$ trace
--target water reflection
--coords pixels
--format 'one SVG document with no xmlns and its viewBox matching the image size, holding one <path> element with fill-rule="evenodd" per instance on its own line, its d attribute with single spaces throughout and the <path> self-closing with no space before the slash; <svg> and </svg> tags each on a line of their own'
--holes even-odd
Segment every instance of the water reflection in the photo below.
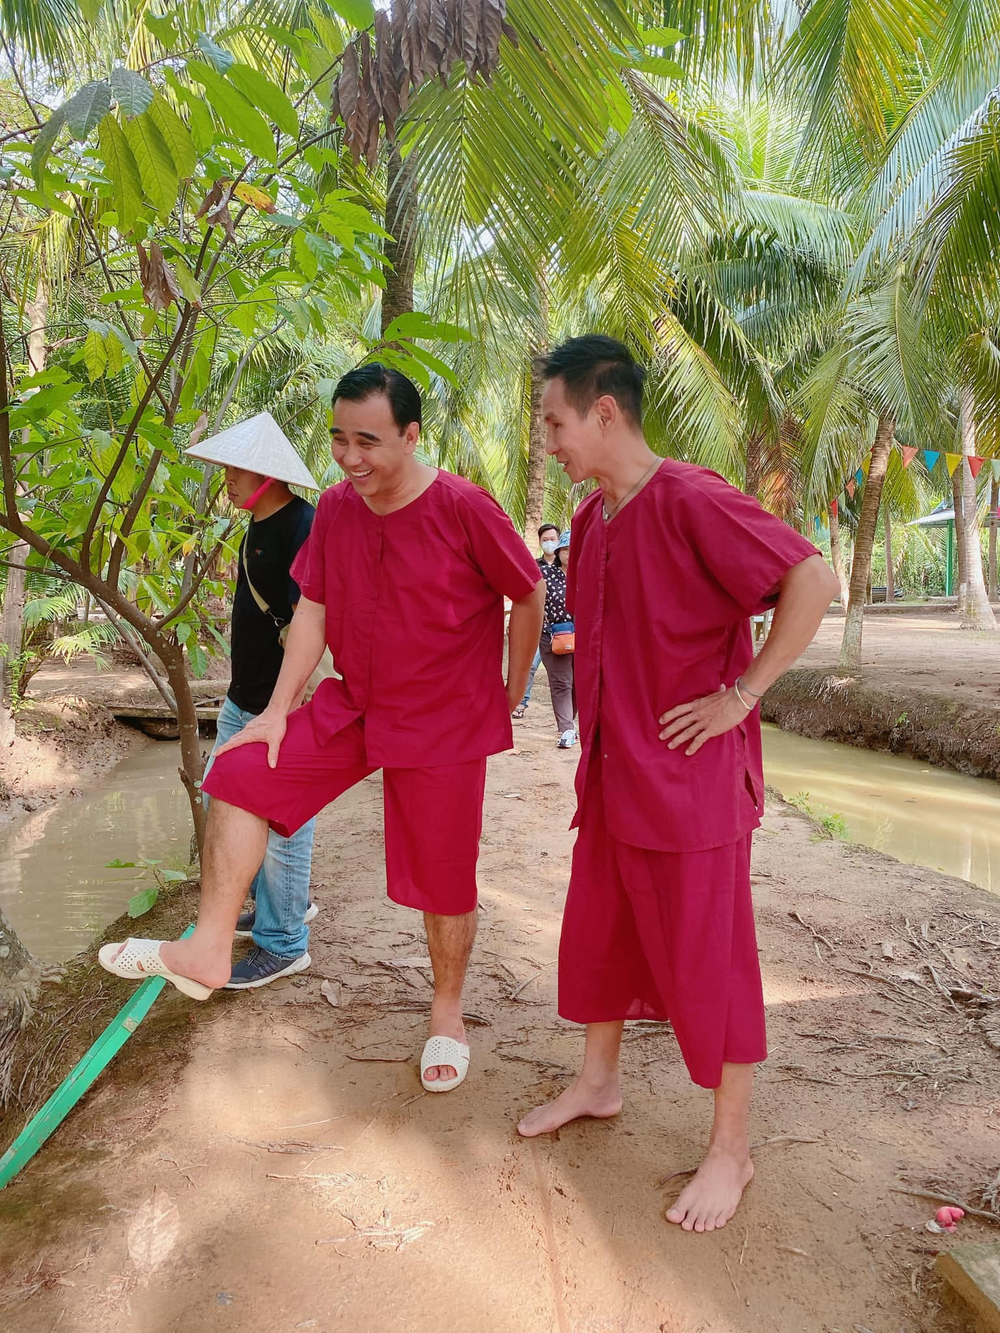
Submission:
<svg viewBox="0 0 1000 1333">
<path fill-rule="evenodd" d="M 111 859 L 134 860 L 144 856 L 178 864 L 186 861 L 191 831 L 188 803 L 177 774 L 179 750 L 175 743 L 149 742 L 95 782 L 90 792 L 82 797 L 66 799 L 24 818 L 11 828 L 0 830 L 0 905 L 26 946 L 44 961 L 62 961 L 82 949 L 121 912 L 139 885 L 141 871 L 106 868 Z"/>
<path fill-rule="evenodd" d="M 843 744 L 812 740 L 764 726 L 765 779 L 787 798 L 806 791 L 816 812 L 840 814 L 846 822 L 850 840 L 882 851 L 901 861 L 923 865 L 1000 893 L 1000 784 L 988 779 L 975 779 L 906 758 L 865 751 Z"/>
</svg>

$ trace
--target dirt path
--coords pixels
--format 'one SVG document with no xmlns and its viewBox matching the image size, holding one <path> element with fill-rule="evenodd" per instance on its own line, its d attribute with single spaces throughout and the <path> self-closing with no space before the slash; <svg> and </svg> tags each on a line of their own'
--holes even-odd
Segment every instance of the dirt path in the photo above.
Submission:
<svg viewBox="0 0 1000 1333">
<path fill-rule="evenodd" d="M 664 1223 L 661 1177 L 695 1164 L 710 1115 L 706 1094 L 688 1084 L 670 1032 L 639 1025 L 628 1034 L 624 1057 L 626 1108 L 616 1122 L 579 1122 L 546 1141 L 521 1142 L 512 1131 L 517 1115 L 555 1091 L 580 1057 L 580 1032 L 555 1016 L 555 951 L 568 867 L 574 753 L 557 752 L 541 698 L 517 730 L 518 750 L 491 762 L 481 874 L 483 913 L 468 995 L 474 1061 L 467 1085 L 453 1096 L 423 1096 L 415 1071 L 429 991 L 420 922 L 382 897 L 379 781 L 369 780 L 321 817 L 317 839 L 312 973 L 245 996 L 218 995 L 204 1007 L 166 994 L 106 1077 L 22 1177 L 0 1195 L 0 1321 L 7 1333 L 56 1329 L 84 1333 L 293 1333 L 775 1333 L 913 1333 L 962 1327 L 939 1309 L 928 1265 L 944 1240 L 922 1229 L 934 1206 L 891 1190 L 939 1180 L 968 1201 L 996 1174 L 1000 1065 L 971 1005 L 952 1004 L 934 985 L 1000 988 L 1000 903 L 979 890 L 833 842 L 815 842 L 812 825 L 787 807 L 775 806 L 757 842 L 755 869 L 772 1057 L 761 1070 L 752 1136 L 782 1140 L 758 1151 L 757 1178 L 731 1227 L 710 1237 L 685 1234 Z M 961 1240 L 994 1238 L 996 1230 L 967 1220 Z M 162 1222 L 145 1225 L 154 1189 Z M 320 992 L 329 978 L 338 1007 Z"/>
<path fill-rule="evenodd" d="M 864 623 L 861 679 L 879 683 L 889 692 L 921 688 L 977 707 L 986 704 L 1000 705 L 1000 634 L 962 630 L 957 612 L 953 607 L 875 608 L 867 609 Z M 844 627 L 843 614 L 828 614 L 798 666 L 836 668 Z"/>
</svg>

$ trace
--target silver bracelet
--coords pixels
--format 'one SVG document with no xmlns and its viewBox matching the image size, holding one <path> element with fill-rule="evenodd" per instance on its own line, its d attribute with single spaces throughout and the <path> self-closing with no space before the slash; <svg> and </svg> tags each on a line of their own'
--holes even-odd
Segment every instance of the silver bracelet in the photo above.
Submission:
<svg viewBox="0 0 1000 1333">
<path fill-rule="evenodd" d="M 752 711 L 758 701 L 757 699 L 752 703 L 747 703 L 740 689 L 740 677 L 734 682 L 734 689 L 739 701 L 748 712 Z"/>
<path fill-rule="evenodd" d="M 759 699 L 763 697 L 762 693 L 751 690 L 745 683 L 744 677 L 742 675 L 738 677 L 738 682 L 744 691 L 752 697 L 756 699 Z"/>
</svg>

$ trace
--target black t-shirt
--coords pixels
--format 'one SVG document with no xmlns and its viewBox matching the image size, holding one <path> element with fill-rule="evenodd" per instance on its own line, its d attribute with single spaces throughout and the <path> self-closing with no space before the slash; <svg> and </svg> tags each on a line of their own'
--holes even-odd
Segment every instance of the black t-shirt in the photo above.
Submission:
<svg viewBox="0 0 1000 1333">
<path fill-rule="evenodd" d="M 288 574 L 294 557 L 309 535 L 315 511 L 312 505 L 298 496 L 261 522 L 250 521 L 241 549 L 241 559 L 232 611 L 231 632 L 232 681 L 227 694 L 238 707 L 254 714 L 260 714 L 268 704 L 283 663 L 283 649 L 279 642 L 279 627 L 273 616 L 284 624 L 290 621 L 300 590 Z M 258 605 L 248 585 L 247 572 L 259 596 L 268 604 L 271 615 L 265 614 Z"/>
</svg>

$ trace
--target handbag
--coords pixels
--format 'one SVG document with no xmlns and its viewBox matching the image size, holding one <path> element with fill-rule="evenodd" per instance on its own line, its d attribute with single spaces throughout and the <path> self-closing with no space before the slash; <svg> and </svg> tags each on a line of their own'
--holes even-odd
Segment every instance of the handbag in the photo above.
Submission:
<svg viewBox="0 0 1000 1333">
<path fill-rule="evenodd" d="M 575 624 L 571 621 L 554 623 L 550 628 L 552 653 L 559 655 L 572 654 L 575 650 Z"/>
<path fill-rule="evenodd" d="M 342 679 L 336 670 L 330 649 L 326 645 L 319 662 L 307 680 L 301 702 L 306 703 L 312 698 L 320 684 L 328 678 Z M 274 615 L 269 606 L 253 585 L 243 558 L 243 547 L 241 546 L 239 556 L 241 568 L 246 578 L 248 587 L 259 609 L 272 620 L 278 629 L 278 643 L 284 650 L 290 625 Z"/>
</svg>

